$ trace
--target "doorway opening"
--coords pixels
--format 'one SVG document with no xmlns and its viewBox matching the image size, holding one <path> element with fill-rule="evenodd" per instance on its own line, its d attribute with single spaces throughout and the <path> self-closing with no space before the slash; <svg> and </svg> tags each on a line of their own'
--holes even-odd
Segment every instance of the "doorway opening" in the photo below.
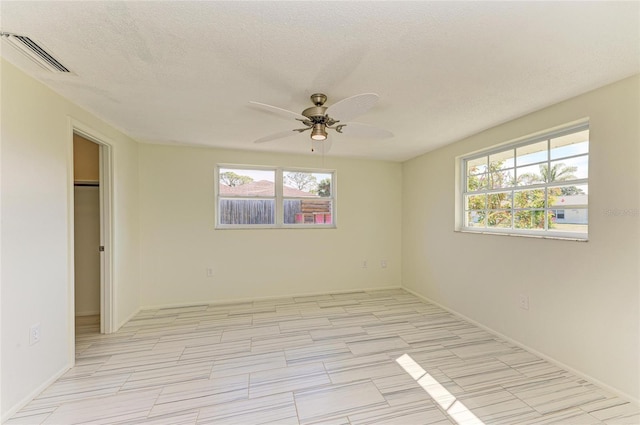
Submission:
<svg viewBox="0 0 640 425">
<path fill-rule="evenodd" d="M 73 271 L 74 275 L 73 286 L 69 292 L 74 295 L 70 303 L 70 317 L 71 329 L 75 337 L 70 340 L 71 365 L 75 363 L 75 357 L 78 347 L 78 337 L 82 335 L 113 332 L 114 309 L 112 275 L 112 237 L 111 146 L 76 122 L 71 124 L 73 160 L 73 225 Z"/>
<path fill-rule="evenodd" d="M 74 179 L 74 310 L 76 335 L 101 332 L 101 305 L 100 300 L 101 286 L 101 256 L 100 251 L 102 247 L 100 237 L 101 220 L 100 207 L 100 146 L 74 132 L 73 137 Z"/>
</svg>

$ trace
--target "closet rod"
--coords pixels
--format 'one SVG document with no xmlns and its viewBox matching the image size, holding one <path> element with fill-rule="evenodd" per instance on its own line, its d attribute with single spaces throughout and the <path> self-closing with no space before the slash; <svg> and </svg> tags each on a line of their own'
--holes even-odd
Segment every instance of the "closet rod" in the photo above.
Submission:
<svg viewBox="0 0 640 425">
<path fill-rule="evenodd" d="M 99 186 L 99 182 L 97 181 L 76 181 L 75 183 L 74 181 L 74 186 L 92 186 L 97 187 Z"/>
</svg>

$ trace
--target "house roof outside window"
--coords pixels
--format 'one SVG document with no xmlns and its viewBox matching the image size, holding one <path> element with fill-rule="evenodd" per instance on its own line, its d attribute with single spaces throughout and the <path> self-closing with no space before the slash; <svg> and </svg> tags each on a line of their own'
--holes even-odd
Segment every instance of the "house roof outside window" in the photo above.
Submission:
<svg viewBox="0 0 640 425">
<path fill-rule="evenodd" d="M 229 186 L 221 183 L 219 186 L 219 191 L 220 195 L 243 196 L 275 196 L 275 186 L 274 182 L 263 180 L 255 181 L 240 185 L 234 186 Z M 319 197 L 318 195 L 293 188 L 285 185 L 283 188 L 283 195 L 286 197 Z"/>
</svg>

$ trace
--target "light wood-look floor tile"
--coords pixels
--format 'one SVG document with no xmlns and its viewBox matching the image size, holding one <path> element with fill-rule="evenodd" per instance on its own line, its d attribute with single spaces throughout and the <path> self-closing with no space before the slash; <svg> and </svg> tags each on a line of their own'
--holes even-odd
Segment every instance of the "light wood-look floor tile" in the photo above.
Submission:
<svg viewBox="0 0 640 425">
<path fill-rule="evenodd" d="M 639 408 L 556 366 L 402 290 L 398 289 L 282 298 L 221 305 L 199 305 L 142 311 L 114 334 L 100 336 L 98 317 L 76 318 L 76 365 L 6 422 L 6 425 L 29 424 L 134 424 L 161 425 L 237 424 L 410 425 L 577 424 L 640 425 Z"/>
</svg>

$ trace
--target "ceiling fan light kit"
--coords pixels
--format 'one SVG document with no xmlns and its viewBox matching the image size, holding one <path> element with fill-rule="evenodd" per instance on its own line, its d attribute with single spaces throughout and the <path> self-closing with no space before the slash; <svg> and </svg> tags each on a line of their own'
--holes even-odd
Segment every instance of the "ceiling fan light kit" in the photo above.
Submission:
<svg viewBox="0 0 640 425">
<path fill-rule="evenodd" d="M 327 136 L 327 133 L 323 124 L 314 124 L 313 127 L 311 134 L 311 139 L 319 141 L 326 140 Z"/>
<path fill-rule="evenodd" d="M 353 137 L 378 138 L 393 137 L 392 132 L 368 125 L 349 121 L 351 119 L 368 111 L 378 100 L 379 96 L 374 93 L 365 93 L 344 99 L 328 107 L 324 106 L 328 96 L 321 93 L 316 93 L 309 96 L 314 106 L 306 108 L 300 114 L 270 105 L 251 101 L 250 103 L 258 107 L 301 122 L 305 127 L 277 133 L 257 139 L 253 143 L 262 143 L 311 130 L 310 137 L 312 141 L 327 141 L 328 134 L 327 130 L 334 130 L 338 133 L 342 133 L 345 128 L 349 129 L 348 135 Z M 329 151 L 325 148 L 324 152 Z"/>
</svg>

